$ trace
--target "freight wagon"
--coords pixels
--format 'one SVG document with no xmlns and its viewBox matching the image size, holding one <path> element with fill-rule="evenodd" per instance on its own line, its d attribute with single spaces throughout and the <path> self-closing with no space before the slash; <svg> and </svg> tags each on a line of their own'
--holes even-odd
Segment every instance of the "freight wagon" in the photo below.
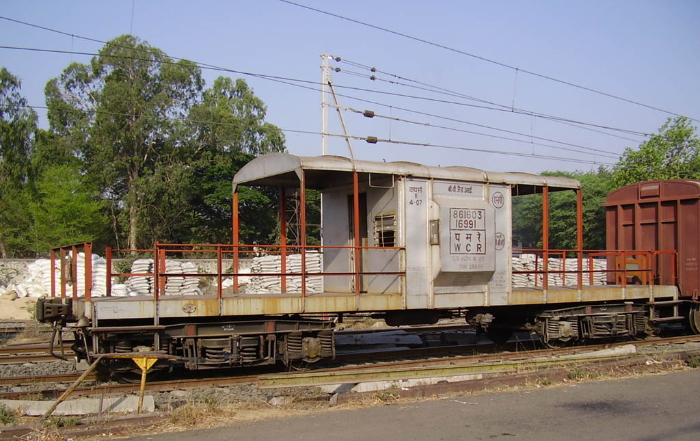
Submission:
<svg viewBox="0 0 700 441">
<path fill-rule="evenodd" d="M 38 319 L 76 332 L 74 348 L 78 356 L 92 361 L 97 355 L 145 351 L 170 355 L 189 369 L 199 369 L 315 360 L 334 357 L 334 323 L 351 315 L 368 314 L 393 326 L 432 323 L 444 317 L 460 317 L 501 342 L 516 329 L 534 332 L 548 346 L 601 338 L 642 336 L 663 322 L 680 322 L 689 310 L 697 311 L 697 293 L 680 299 L 676 283 L 677 256 L 672 244 L 661 243 L 662 248 L 610 242 L 611 250 L 583 251 L 582 199 L 580 182 L 568 178 L 516 173 L 489 172 L 461 166 L 435 167 L 405 162 L 370 162 L 332 156 L 300 157 L 278 152 L 258 157 L 243 167 L 233 178 L 233 244 L 203 245 L 155 244 L 152 272 L 140 274 L 116 274 L 111 268 L 111 253 L 108 249 L 107 297 L 91 297 L 86 274 L 85 296 L 78 295 L 76 278 L 71 276 L 76 248 L 54 250 L 51 258 L 60 262 L 62 292 L 38 302 Z M 242 186 L 277 187 L 279 201 L 279 241 L 274 244 L 239 244 L 239 191 Z M 513 250 L 512 199 L 529 194 L 542 194 L 543 250 Z M 549 194 L 560 191 L 576 194 L 577 248 L 570 251 L 549 249 L 548 218 Z M 110 296 L 112 277 L 150 277 L 154 286 L 150 294 L 127 297 Z M 217 261 L 215 272 L 174 274 L 166 269 L 170 260 L 208 254 Z M 311 189 L 321 194 L 320 245 L 308 245 L 306 198 Z M 165 289 L 173 278 L 213 278 L 209 291 L 199 295 L 176 295 Z M 267 256 L 256 257 L 260 268 L 252 274 L 241 271 L 242 258 L 262 253 Z M 121 360 L 110 360 L 111 369 L 129 369 Z M 66 282 L 72 282 L 73 295 L 66 291 Z M 287 207 L 293 204 L 298 207 L 291 216 Z"/>
</svg>

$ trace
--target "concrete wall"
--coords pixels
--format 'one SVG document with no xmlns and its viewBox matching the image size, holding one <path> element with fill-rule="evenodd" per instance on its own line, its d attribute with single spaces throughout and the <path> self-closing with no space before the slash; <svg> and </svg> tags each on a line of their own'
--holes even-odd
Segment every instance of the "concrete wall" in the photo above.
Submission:
<svg viewBox="0 0 700 441">
<path fill-rule="evenodd" d="M 6 286 L 10 284 L 18 284 L 24 281 L 29 274 L 27 269 L 27 265 L 34 262 L 37 259 L 0 259 L 0 286 Z M 215 273 L 217 269 L 216 259 L 198 259 L 193 261 L 197 263 L 200 273 Z M 252 259 L 240 259 L 240 268 L 245 269 L 250 268 Z M 225 272 L 232 265 L 232 259 L 225 259 L 223 263 L 223 268 Z M 118 262 L 120 259 L 114 259 L 114 262 Z"/>
</svg>

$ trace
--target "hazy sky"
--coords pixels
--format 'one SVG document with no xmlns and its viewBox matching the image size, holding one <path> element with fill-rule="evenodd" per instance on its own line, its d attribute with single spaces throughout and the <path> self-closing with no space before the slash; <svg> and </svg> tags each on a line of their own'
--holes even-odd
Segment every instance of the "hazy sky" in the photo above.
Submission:
<svg viewBox="0 0 700 441">
<path fill-rule="evenodd" d="M 202 1 L 146 0 L 62 1 L 2 1 L 0 15 L 73 34 L 74 38 L 0 19 L 0 45 L 96 53 L 102 46 L 76 37 L 107 40 L 129 32 L 173 56 L 245 72 L 321 82 L 320 54 L 325 52 L 343 59 L 333 77 L 342 106 L 434 126 L 378 118 L 368 119 L 346 110 L 344 114 L 350 134 L 452 147 L 447 148 L 353 141 L 355 156 L 360 159 L 416 162 L 432 165 L 462 165 L 497 171 L 589 170 L 603 163 L 613 163 L 626 147 L 637 146 L 643 137 L 613 130 L 611 136 L 542 118 L 507 111 L 507 106 L 556 117 L 645 133 L 654 133 L 671 115 L 578 89 L 451 51 L 274 0 Z M 522 69 L 591 88 L 700 120 L 700 2 L 695 0 L 567 1 L 338 1 L 298 0 L 299 3 L 379 26 Z M 315 91 L 249 76 L 230 74 L 245 79 L 268 106 L 267 120 L 286 130 L 321 132 L 320 85 L 299 82 Z M 0 49 L 0 63 L 23 81 L 22 92 L 33 106 L 44 106 L 43 86 L 73 61 L 88 63 L 89 56 Z M 321 136 L 285 132 L 289 152 L 300 155 L 321 154 Z M 463 149 L 504 151 L 590 161 L 596 164 L 478 152 Z M 433 90 L 370 80 L 365 67 L 376 67 L 380 78 Z M 332 139 L 329 154 L 349 155 L 343 139 Z M 329 114 L 332 133 L 342 133 L 336 111 Z M 222 72 L 203 70 L 208 87 Z M 452 103 L 413 99 L 391 94 L 420 96 Z M 392 93 L 382 94 L 339 87 L 343 85 Z M 474 134 L 467 131 L 519 139 L 519 142 Z M 522 133 L 518 135 L 481 127 L 474 124 Z M 435 86 L 449 91 L 451 95 L 434 93 Z M 369 104 L 356 98 L 383 104 Z"/>
</svg>

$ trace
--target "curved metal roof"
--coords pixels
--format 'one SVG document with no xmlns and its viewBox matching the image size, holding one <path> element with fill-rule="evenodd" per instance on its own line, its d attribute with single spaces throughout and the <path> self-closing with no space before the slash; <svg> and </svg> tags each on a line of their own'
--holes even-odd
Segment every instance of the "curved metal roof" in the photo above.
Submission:
<svg viewBox="0 0 700 441">
<path fill-rule="evenodd" d="M 302 170 L 313 173 L 307 175 L 308 187 L 322 186 L 329 173 L 353 172 L 405 176 L 433 179 L 456 181 L 494 183 L 536 187 L 549 187 L 553 189 L 581 189 L 580 181 L 566 177 L 544 176 L 518 172 L 489 172 L 473 168 L 460 166 L 437 167 L 408 162 L 378 162 L 358 160 L 353 161 L 349 158 L 329 155 L 310 157 L 296 156 L 285 153 L 271 153 L 257 157 L 240 169 L 233 179 L 234 187 L 241 184 L 254 185 L 296 186 Z"/>
</svg>

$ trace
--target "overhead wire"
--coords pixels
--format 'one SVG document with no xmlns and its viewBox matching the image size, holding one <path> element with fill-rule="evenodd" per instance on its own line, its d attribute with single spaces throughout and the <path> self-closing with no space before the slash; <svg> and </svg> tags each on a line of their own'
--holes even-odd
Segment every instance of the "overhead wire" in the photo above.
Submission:
<svg viewBox="0 0 700 441">
<path fill-rule="evenodd" d="M 547 75 L 524 69 L 458 49 L 445 45 L 379 26 L 368 23 L 338 14 L 333 13 L 288 0 L 279 0 L 280 2 L 319 13 L 395 35 L 455 53 L 466 56 L 502 67 L 514 70 L 533 76 L 586 91 L 646 108 L 679 117 L 684 116 L 678 113 L 674 112 L 602 91 L 568 81 L 563 80 Z M 700 119 L 686 117 L 696 122 L 700 122 Z"/>
<path fill-rule="evenodd" d="M 519 152 L 498 150 L 483 149 L 459 146 L 408 141 L 385 139 L 374 137 L 366 137 L 301 130 L 297 129 L 279 128 L 283 132 L 317 135 L 324 135 L 333 137 L 346 138 L 365 141 L 372 144 L 383 143 L 437 148 L 488 153 L 511 156 L 527 157 L 578 163 L 592 164 L 609 166 L 614 164 L 598 161 L 546 155 L 532 154 Z M 229 126 L 234 125 L 229 123 L 192 119 L 182 116 L 174 118 L 183 121 L 188 121 L 194 123 L 224 126 Z M 120 116 L 133 116 L 135 114 L 92 109 L 93 112 Z M 34 109 L 48 109 L 48 106 L 25 105 L 21 107 L 26 107 Z M 155 118 L 155 116 L 140 114 L 148 118 Z"/>
<path fill-rule="evenodd" d="M 293 78 L 274 76 L 242 71 L 221 67 L 199 62 L 193 62 L 201 68 L 236 73 L 279 82 L 290 85 L 299 86 L 299 84 L 290 83 L 287 81 L 298 82 L 304 82 L 308 84 L 321 84 L 314 81 L 301 80 Z M 73 39 L 78 38 L 107 45 L 106 41 L 74 34 L 22 21 L 0 16 L 0 18 L 21 24 L 64 35 L 69 36 Z M 96 56 L 100 54 L 86 52 L 49 50 L 34 48 L 23 48 L 7 46 L 1 48 L 12 49 L 43 51 L 58 53 L 69 53 L 74 54 Z M 472 123 L 465 121 L 460 122 L 475 125 L 495 130 L 517 134 L 523 136 L 532 136 L 493 127 Z M 356 88 L 340 85 L 335 86 L 341 88 L 346 88 L 374 93 L 384 93 L 392 95 L 392 92 L 377 91 L 370 89 Z M 448 93 L 452 96 L 484 102 L 487 101 L 457 93 L 452 93 L 450 90 Z M 348 63 L 359 67 L 373 69 L 359 63 L 348 61 Z M 571 143 L 567 143 L 560 141 L 541 138 L 550 142 L 572 145 Z M 434 93 L 436 91 L 432 89 L 441 89 L 431 85 L 430 88 L 421 88 Z M 471 133 L 484 136 L 497 136 L 476 132 Z M 518 142 L 523 141 L 502 137 L 502 139 Z M 426 97 L 406 96 L 419 99 L 430 99 Z M 605 151 L 588 148 L 592 151 L 605 153 Z M 438 127 L 449 130 L 455 129 L 443 126 Z M 557 146 L 548 146 L 544 144 L 539 144 L 546 147 L 555 148 Z M 409 109 L 396 108 L 396 109 L 407 111 L 412 111 Z M 145 60 L 148 61 L 156 61 L 165 62 L 165 60 Z M 355 97 L 347 96 L 349 99 L 359 99 Z M 394 74 L 381 71 L 389 76 Z M 174 57 L 169 58 L 182 60 L 182 58 Z M 417 123 L 426 125 L 418 122 L 412 121 L 413 125 Z M 305 88 L 316 91 L 314 89 L 306 86 Z M 578 122 L 572 122 L 569 124 L 577 124 Z M 465 103 L 453 103 L 456 104 L 467 104 Z M 359 73 L 354 73 L 357 75 L 363 75 Z M 543 116 L 541 117 L 549 117 L 549 115 Z M 436 114 L 431 116 L 438 117 Z M 388 106 L 394 108 L 397 106 Z M 412 81 L 416 80 L 405 79 Z"/>
<path fill-rule="evenodd" d="M 372 67 L 340 57 L 333 57 L 334 61 L 371 71 L 371 75 L 341 69 L 335 72 L 342 73 L 352 72 L 353 75 L 363 77 L 375 81 L 380 81 L 417 89 L 475 101 L 513 111 L 515 110 L 514 104 L 510 106 L 464 94 L 459 92 L 389 72 Z M 621 136 L 613 133 L 605 132 L 574 123 L 563 121 L 555 121 L 555 122 L 578 128 L 595 132 L 609 136 L 627 140 L 639 143 L 640 139 L 634 139 Z M 375 75 L 377 73 L 385 75 L 401 80 L 420 85 L 409 84 L 398 81 L 388 80 Z M 516 109 L 521 113 L 532 116 L 537 116 L 534 112 L 524 109 Z M 648 137 L 652 135 L 641 132 L 633 135 L 643 137 Z"/>
<path fill-rule="evenodd" d="M 205 64 L 193 61 L 193 63 L 202 69 L 234 73 L 301 87 L 300 83 L 316 85 L 321 85 L 320 81 L 305 80 L 279 76 L 249 72 Z M 466 103 L 396 93 L 343 85 L 333 85 L 338 88 L 395 96 L 425 100 L 458 105 L 510 112 L 504 109 L 496 109 L 485 106 L 478 106 Z M 36 48 L 0 45 L 0 49 L 19 50 L 39 52 L 93 56 L 99 56 L 99 53 L 80 51 L 72 51 L 53 49 Z M 627 133 L 642 133 L 619 128 L 613 128 L 605 126 L 560 118 L 542 114 L 530 114 L 541 118 L 548 119 L 561 120 L 572 123 L 592 125 L 596 127 L 616 130 Z M 121 59 L 130 59 L 165 64 L 177 64 L 173 61 L 161 60 L 155 60 L 124 55 L 110 55 L 106 57 Z M 413 112 L 412 110 L 391 105 L 383 104 L 346 95 L 338 95 L 345 97 L 382 105 L 406 111 Z M 462 123 L 475 125 L 495 130 L 505 130 L 469 122 L 461 121 Z M 305 87 L 304 88 L 317 92 L 317 88 Z M 546 139 L 551 142 L 570 144 L 559 141 Z M 430 116 L 438 117 L 424 112 L 415 112 Z M 454 121 L 460 120 L 450 119 Z"/>
<path fill-rule="evenodd" d="M 623 133 L 647 136 L 646 133 L 632 130 L 607 126 L 600 124 L 585 122 L 533 112 L 524 112 L 517 110 L 513 111 L 508 109 L 503 109 L 466 103 L 462 102 L 438 99 L 427 97 L 397 93 L 351 86 L 339 85 L 336 84 L 335 87 L 345 89 L 392 96 L 466 107 L 491 110 L 508 113 L 520 113 L 554 121 L 562 121 L 577 124 L 581 124 L 593 127 L 618 131 Z M 273 75 L 255 73 L 210 65 L 193 61 L 192 62 L 202 69 L 227 72 L 275 81 L 280 80 L 317 85 L 322 85 L 320 81 L 305 80 Z M 85 55 L 88 56 L 96 56 L 100 55 L 99 53 L 79 51 L 72 51 L 40 48 L 0 45 L 0 49 L 17 50 L 52 53 Z M 149 62 L 155 62 L 165 64 L 177 64 L 173 62 L 162 60 L 155 60 L 123 55 L 107 55 L 105 57 L 131 59 Z"/>
<path fill-rule="evenodd" d="M 496 135 L 478 132 L 446 126 L 435 125 L 430 123 L 405 119 L 391 116 L 383 115 L 372 112 L 370 118 L 376 117 L 416 125 L 466 133 L 517 142 L 536 145 L 544 147 L 586 154 L 591 154 L 603 156 L 615 159 L 619 159 L 619 154 L 602 150 L 571 144 L 577 147 L 578 149 L 556 146 L 540 143 L 535 143 L 530 140 L 524 140 Z M 368 112 L 348 107 L 329 105 L 332 107 L 367 116 Z M 507 132 L 529 137 L 533 136 L 516 132 Z M 579 149 L 587 150 L 589 151 L 582 151 Z"/>
<path fill-rule="evenodd" d="M 248 72 L 234 70 L 200 62 L 195 62 L 200 68 L 204 68 L 223 71 L 256 77 L 274 81 L 278 80 L 299 81 L 316 84 L 320 83 L 309 81 L 289 78 L 270 76 Z M 1 19 L 63 35 L 86 40 L 103 44 L 109 43 L 102 40 L 71 33 L 2 16 L 0 16 Z M 550 115 L 536 114 L 532 112 L 526 111 L 526 115 L 537 116 L 548 119 L 578 128 L 591 130 L 595 132 L 606 134 L 636 142 L 640 141 L 604 132 L 587 127 L 585 122 L 559 119 Z M 481 99 L 458 93 L 455 93 L 455 96 L 506 108 L 507 107 Z M 347 63 L 358 67 L 372 70 L 373 68 L 357 62 L 350 61 L 346 61 Z M 395 77 L 421 84 L 427 85 L 427 83 L 423 83 L 390 73 L 379 71 L 387 75 L 394 75 Z M 454 92 L 440 87 L 429 85 L 432 88 L 446 92 Z M 640 132 L 636 136 L 650 136 L 650 135 Z M 611 130 L 618 130 L 617 128 L 599 127 Z M 184 60 L 184 58 L 174 57 L 169 57 L 178 60 Z M 115 44 L 118 46 L 134 49 L 132 47 Z M 630 134 L 635 134 L 628 131 L 626 132 Z M 339 85 L 336 87 L 345 87 Z"/>
</svg>

